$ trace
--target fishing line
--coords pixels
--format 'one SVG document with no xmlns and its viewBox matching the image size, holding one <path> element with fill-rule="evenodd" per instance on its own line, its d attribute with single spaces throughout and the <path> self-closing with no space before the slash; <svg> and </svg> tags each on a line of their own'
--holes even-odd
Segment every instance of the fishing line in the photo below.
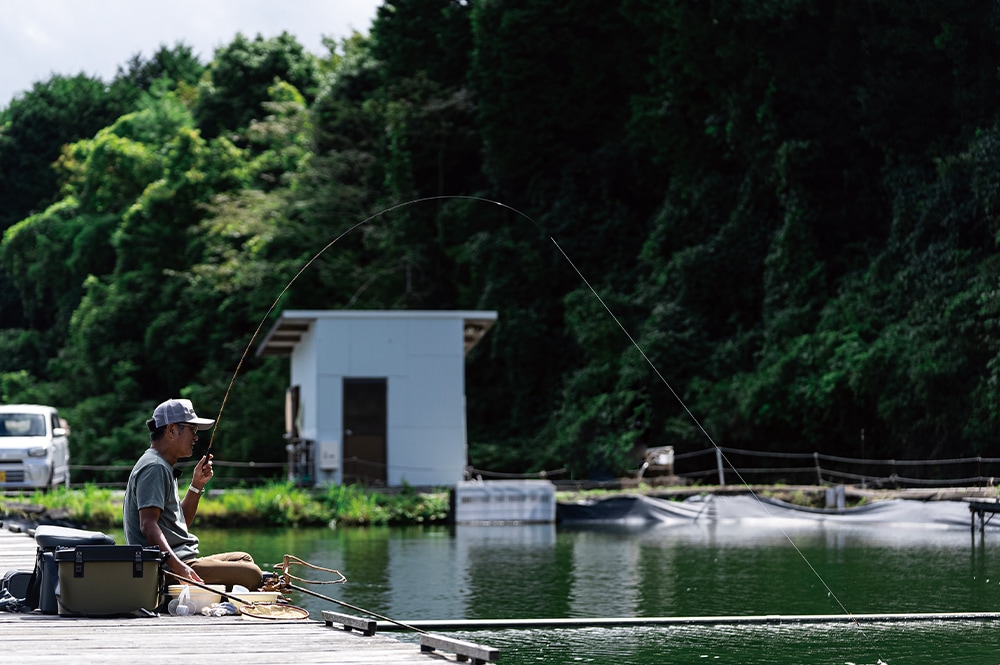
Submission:
<svg viewBox="0 0 1000 665">
<path fill-rule="evenodd" d="M 538 229 L 543 230 L 537 221 L 525 213 L 510 205 L 488 198 L 470 195 L 437 195 L 414 199 L 390 206 L 376 212 L 350 227 L 335 237 L 309 259 L 287 283 L 272 303 L 258 325 L 242 354 L 228 386 L 218 413 L 206 454 L 210 452 L 227 402 L 235 381 L 254 342 L 275 308 L 296 280 L 325 252 L 350 233 L 379 217 L 409 206 L 433 201 L 454 200 L 467 200 L 496 205 L 525 219 Z M 773 517 L 766 505 L 725 455 L 721 448 L 656 366 L 572 260 L 552 236 L 547 236 L 558 251 L 624 334 L 659 379 L 667 388 L 691 420 L 711 444 L 768 516 Z M 828 594 L 851 620 L 863 636 L 874 644 L 873 638 L 866 634 L 857 618 L 848 609 L 779 523 L 778 528 L 811 572 L 819 581 Z M 883 659 L 879 658 L 878 663 L 884 665 Z"/>
<path fill-rule="evenodd" d="M 228 386 L 216 418 L 216 423 L 205 454 L 211 451 L 219 423 L 232 388 L 245 360 L 257 337 L 273 311 L 284 295 L 293 284 L 321 255 L 347 235 L 378 217 L 408 206 L 435 200 L 462 199 L 479 201 L 498 205 L 518 214 L 535 223 L 531 218 L 510 206 L 497 201 L 474 196 L 450 195 L 441 195 L 410 200 L 382 209 L 350 227 L 335 237 L 307 261 L 284 287 L 272 303 L 255 330 L 242 354 Z"/>
<path fill-rule="evenodd" d="M 619 327 L 645 361 L 678 402 L 688 416 L 709 441 L 751 495 L 769 517 L 774 517 L 765 504 L 726 456 L 720 447 L 698 419 L 691 411 L 684 401 L 649 358 L 640 346 L 554 238 L 550 237 L 551 241 L 612 319 Z M 865 638 L 874 644 L 872 638 L 866 634 L 857 618 L 849 611 L 785 530 L 777 523 L 778 528 L 808 568 L 826 590 L 829 595 L 850 619 Z M 883 659 L 879 658 L 878 665 L 884 665 Z"/>
</svg>

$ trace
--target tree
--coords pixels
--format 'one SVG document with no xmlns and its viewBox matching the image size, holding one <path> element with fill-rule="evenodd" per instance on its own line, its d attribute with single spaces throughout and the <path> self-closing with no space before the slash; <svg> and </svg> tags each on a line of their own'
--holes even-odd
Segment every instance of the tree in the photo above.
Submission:
<svg viewBox="0 0 1000 665">
<path fill-rule="evenodd" d="M 206 68 L 193 53 L 190 47 L 178 41 L 171 49 L 162 44 L 147 61 L 139 52 L 132 56 L 124 66 L 119 66 L 115 76 L 111 83 L 111 89 L 113 93 L 138 102 L 142 94 L 154 92 L 158 86 L 161 92 L 181 88 L 194 90 Z"/>
<path fill-rule="evenodd" d="M 74 76 L 53 75 L 47 81 L 35 83 L 23 96 L 14 99 L 8 107 L 0 112 L 0 177 L 5 185 L 0 190 L 0 231 L 32 213 L 42 209 L 57 198 L 57 177 L 50 167 L 57 158 L 63 145 L 91 136 L 99 129 L 109 124 L 128 108 L 122 100 L 111 94 L 101 80 L 81 74 Z"/>
<path fill-rule="evenodd" d="M 54 75 L 46 81 L 36 83 L 22 96 L 14 99 L 7 108 L 0 110 L 0 202 L 0 234 L 19 220 L 42 210 L 58 197 L 57 178 L 50 165 L 58 158 L 62 145 L 90 136 L 126 109 L 121 100 L 110 94 L 101 80 L 81 74 L 73 77 Z M 0 273 L 0 320 L 6 328 L 24 326 L 24 313 L 11 288 L 11 274 Z"/>
<path fill-rule="evenodd" d="M 461 0 L 389 0 L 379 6 L 371 29 L 372 55 L 380 62 L 384 84 L 388 84 L 421 75 L 445 87 L 460 87 L 465 83 L 473 47 L 472 29 L 470 18 L 472 3 Z"/>
<path fill-rule="evenodd" d="M 197 124 L 206 138 L 212 138 L 227 132 L 240 132 L 246 129 L 252 120 L 262 118 L 264 114 L 261 104 L 270 100 L 269 89 L 278 81 L 283 81 L 294 87 L 309 101 L 315 98 L 318 83 L 315 57 L 307 53 L 291 34 L 285 32 L 275 38 L 265 39 L 259 35 L 251 40 L 240 34 L 229 44 L 217 50 L 214 60 L 209 66 L 209 79 L 201 84 L 195 114 Z"/>
</svg>

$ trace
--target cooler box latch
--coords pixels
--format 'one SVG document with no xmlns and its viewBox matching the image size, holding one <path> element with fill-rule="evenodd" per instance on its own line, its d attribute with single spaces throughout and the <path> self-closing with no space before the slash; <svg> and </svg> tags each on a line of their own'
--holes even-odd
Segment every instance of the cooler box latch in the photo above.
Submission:
<svg viewBox="0 0 1000 665">
<path fill-rule="evenodd" d="M 75 553 L 73 574 L 74 578 L 84 578 L 84 562 L 83 551 L 77 547 Z"/>
</svg>

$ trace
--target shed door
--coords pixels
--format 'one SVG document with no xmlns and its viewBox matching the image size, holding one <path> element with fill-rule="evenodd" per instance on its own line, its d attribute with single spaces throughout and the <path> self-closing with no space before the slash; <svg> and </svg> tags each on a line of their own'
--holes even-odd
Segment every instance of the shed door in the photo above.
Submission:
<svg viewBox="0 0 1000 665">
<path fill-rule="evenodd" d="M 343 440 L 343 483 L 382 484 L 387 483 L 387 462 L 386 441 L 387 419 L 386 409 L 387 382 L 385 378 L 373 379 L 344 378 L 343 383 L 343 423 L 344 427 Z"/>
</svg>

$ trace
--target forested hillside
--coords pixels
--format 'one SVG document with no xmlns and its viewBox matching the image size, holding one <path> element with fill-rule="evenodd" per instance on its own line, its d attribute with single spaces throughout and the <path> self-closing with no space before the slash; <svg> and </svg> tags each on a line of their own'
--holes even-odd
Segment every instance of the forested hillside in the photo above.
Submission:
<svg viewBox="0 0 1000 665">
<path fill-rule="evenodd" d="M 517 473 L 565 467 L 576 478 L 635 469 L 637 446 L 673 445 L 678 453 L 717 444 L 751 449 L 899 459 L 996 454 L 1000 384 L 1000 124 L 1000 18 L 996 4 L 965 0 L 576 0 L 387 0 L 367 35 L 335 43 L 321 56 L 305 52 L 294 36 L 237 36 L 203 64 L 182 43 L 124 63 L 113 81 L 56 74 L 0 109 L 0 400 L 52 403 L 62 408 L 73 426 L 76 464 L 131 463 L 144 444 L 144 420 L 162 398 L 188 396 L 205 415 L 217 412 L 255 331 L 285 308 L 386 309 L 496 309 L 500 321 L 466 361 L 470 463 L 480 469 Z M 215 440 L 219 455 L 234 460 L 281 461 L 286 360 L 256 358 L 251 347 L 229 395 Z M 352 227 L 281 294 L 307 261 Z"/>
</svg>

